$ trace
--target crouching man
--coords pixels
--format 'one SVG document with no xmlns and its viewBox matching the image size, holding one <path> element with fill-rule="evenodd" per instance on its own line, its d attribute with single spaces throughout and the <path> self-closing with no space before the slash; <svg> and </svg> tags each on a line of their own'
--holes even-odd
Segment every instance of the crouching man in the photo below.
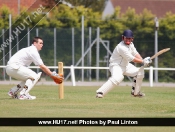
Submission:
<svg viewBox="0 0 175 132">
<path fill-rule="evenodd" d="M 30 90 L 33 88 L 40 78 L 40 77 L 42 73 L 43 72 L 37 73 L 27 67 L 33 62 L 36 65 L 40 67 L 40 69 L 52 78 L 55 82 L 59 84 L 62 83 L 63 79 L 64 79 L 62 75 L 58 75 L 57 73 L 53 72 L 51 72 L 49 68 L 45 65 L 44 64 L 40 56 L 39 51 L 42 49 L 43 45 L 43 41 L 41 37 L 34 37 L 33 40 L 32 45 L 28 47 L 24 48 L 20 50 L 11 57 L 7 64 L 6 69 L 6 73 L 11 77 L 21 81 L 17 86 L 12 87 L 8 93 L 8 94 L 10 97 L 22 100 L 31 100 L 36 99 L 36 97 L 29 94 Z"/>
</svg>

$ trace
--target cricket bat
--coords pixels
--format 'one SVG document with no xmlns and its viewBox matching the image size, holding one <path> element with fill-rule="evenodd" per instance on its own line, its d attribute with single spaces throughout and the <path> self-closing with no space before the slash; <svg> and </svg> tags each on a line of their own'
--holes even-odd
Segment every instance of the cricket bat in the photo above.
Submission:
<svg viewBox="0 0 175 132">
<path fill-rule="evenodd" d="M 166 48 L 161 50 L 155 54 L 150 58 L 151 60 L 164 53 L 170 50 L 170 48 Z"/>
</svg>

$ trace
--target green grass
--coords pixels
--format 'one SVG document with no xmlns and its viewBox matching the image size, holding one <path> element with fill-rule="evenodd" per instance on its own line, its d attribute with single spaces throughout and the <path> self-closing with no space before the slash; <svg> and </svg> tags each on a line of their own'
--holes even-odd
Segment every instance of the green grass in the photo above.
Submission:
<svg viewBox="0 0 175 132">
<path fill-rule="evenodd" d="M 130 93 L 131 88 L 129 86 L 125 87 L 117 87 L 110 92 L 103 98 L 99 99 L 95 98 L 95 92 L 99 87 L 90 87 L 86 86 L 82 87 L 78 86 L 77 87 L 65 86 L 64 90 L 64 99 L 58 99 L 58 86 L 35 86 L 29 94 L 34 95 L 38 98 L 35 100 L 21 100 L 11 99 L 7 94 L 8 90 L 13 86 L 9 85 L 0 85 L 0 117 L 175 117 L 175 88 L 155 87 L 157 88 L 142 87 L 142 91 L 146 92 L 146 97 L 142 98 L 136 98 L 131 96 Z M 90 132 L 88 131 L 97 132 L 103 132 L 107 131 L 112 132 L 112 131 L 127 132 L 135 132 L 139 131 L 144 132 L 153 132 L 157 131 L 162 132 L 171 132 L 175 131 L 175 127 L 0 127 L 0 131 L 7 132 L 16 131 L 20 132 L 25 130 L 25 132 L 38 132 L 57 131 L 64 132 L 62 131 L 71 132 L 77 131 Z"/>
</svg>

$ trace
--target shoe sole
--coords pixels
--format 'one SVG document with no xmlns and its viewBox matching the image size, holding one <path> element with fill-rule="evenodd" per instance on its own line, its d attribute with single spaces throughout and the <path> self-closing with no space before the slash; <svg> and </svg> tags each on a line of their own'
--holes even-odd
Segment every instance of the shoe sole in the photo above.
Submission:
<svg viewBox="0 0 175 132">
<path fill-rule="evenodd" d="M 32 100 L 36 99 L 36 97 L 34 98 L 29 98 L 31 99 L 27 98 L 20 98 L 20 97 L 17 99 L 22 100 Z"/>
<path fill-rule="evenodd" d="M 34 100 L 34 99 L 25 99 L 25 98 L 19 98 L 19 100 Z M 35 99 L 36 99 L 36 98 Z"/>
<path fill-rule="evenodd" d="M 12 98 L 17 99 L 18 99 L 17 95 L 16 93 L 16 95 L 12 95 L 8 93 L 8 95 Z M 17 98 L 16 98 L 16 97 L 17 97 Z"/>
<path fill-rule="evenodd" d="M 8 94 L 11 98 L 13 95 L 12 95 L 8 93 Z"/>
<path fill-rule="evenodd" d="M 136 95 L 132 95 L 130 96 L 142 98 L 146 96 L 145 95 L 143 96 Z"/>
<path fill-rule="evenodd" d="M 134 95 L 133 91 L 132 93 L 131 91 L 131 96 L 136 97 L 142 98 L 146 96 L 145 95 L 144 93 L 141 93 L 142 94 L 144 95 L 140 95 L 140 93 L 138 95 Z"/>
<path fill-rule="evenodd" d="M 96 98 L 103 98 L 103 96 L 101 95 L 96 95 Z"/>
</svg>

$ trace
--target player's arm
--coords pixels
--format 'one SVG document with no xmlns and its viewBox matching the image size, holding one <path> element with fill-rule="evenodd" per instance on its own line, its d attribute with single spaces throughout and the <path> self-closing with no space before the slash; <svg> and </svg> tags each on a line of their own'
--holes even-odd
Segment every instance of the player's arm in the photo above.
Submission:
<svg viewBox="0 0 175 132">
<path fill-rule="evenodd" d="M 132 61 L 136 63 L 143 63 L 143 59 L 140 54 L 136 54 L 133 60 Z"/>
<path fill-rule="evenodd" d="M 55 83 L 59 84 L 62 83 L 62 82 L 64 79 L 63 75 L 59 75 L 55 72 L 51 72 L 49 68 L 43 64 L 39 66 L 44 72 L 52 78 L 55 82 Z"/>
<path fill-rule="evenodd" d="M 140 55 L 141 54 L 136 54 L 135 58 L 132 60 L 133 62 L 137 63 L 141 63 L 143 66 L 148 67 L 152 62 L 153 61 L 149 58 L 151 57 L 147 57 L 143 59 Z"/>
<path fill-rule="evenodd" d="M 120 55 L 124 58 L 130 62 L 133 61 L 131 62 L 139 63 L 143 63 L 143 60 L 139 53 L 135 51 L 135 55 L 133 52 L 133 54 L 129 52 L 128 53 L 128 49 L 124 47 L 125 48 L 120 48 L 119 51 Z"/>
<path fill-rule="evenodd" d="M 52 73 L 49 68 L 45 65 L 44 64 L 38 52 L 34 51 L 33 52 L 32 51 L 30 55 L 32 59 L 34 64 L 40 67 L 40 69 L 46 73 L 47 75 L 51 76 L 52 74 Z"/>
<path fill-rule="evenodd" d="M 43 71 L 53 79 L 55 83 L 59 84 L 62 83 L 62 82 L 64 79 L 63 75 L 60 75 L 55 72 L 56 71 L 51 72 L 49 68 L 45 65 L 44 64 L 41 58 L 40 57 L 39 53 L 37 52 L 33 52 L 35 53 L 31 54 L 31 56 L 33 60 L 33 63 L 34 61 L 35 65 L 39 65 L 40 69 L 42 69 L 42 71 Z"/>
<path fill-rule="evenodd" d="M 43 64 L 39 66 L 47 75 L 51 76 L 52 74 L 52 73 L 48 67 Z"/>
</svg>

